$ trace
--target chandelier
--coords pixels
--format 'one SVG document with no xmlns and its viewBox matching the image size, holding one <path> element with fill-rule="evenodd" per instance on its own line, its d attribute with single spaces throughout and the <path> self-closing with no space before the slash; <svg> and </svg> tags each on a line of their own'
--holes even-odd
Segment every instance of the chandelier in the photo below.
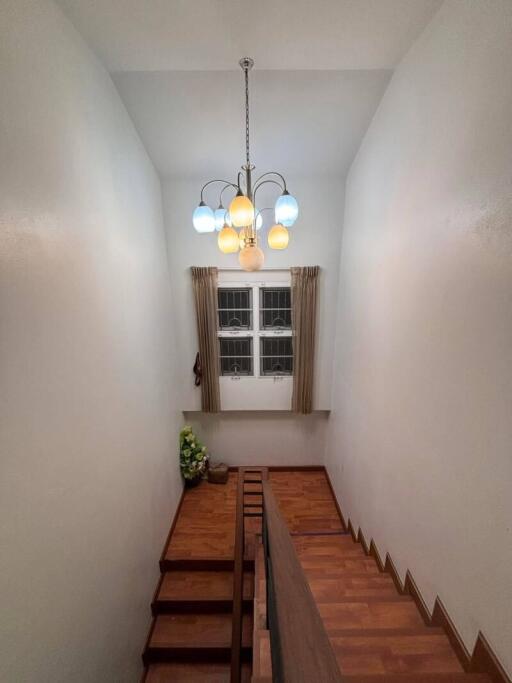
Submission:
<svg viewBox="0 0 512 683">
<path fill-rule="evenodd" d="M 298 215 L 298 205 L 296 199 L 288 192 L 285 179 L 281 174 L 274 171 L 266 172 L 253 181 L 252 173 L 256 167 L 250 162 L 249 109 L 249 72 L 255 63 L 252 59 L 245 57 L 238 62 L 244 73 L 245 87 L 245 127 L 246 161 L 239 172 L 235 183 L 220 179 L 210 180 L 203 185 L 200 194 L 200 202 L 193 213 L 193 225 L 198 233 L 217 233 L 217 240 L 220 251 L 227 254 L 239 252 L 239 264 L 246 271 L 260 270 L 264 262 L 264 254 L 259 245 L 259 233 L 263 225 L 263 212 L 274 211 L 274 222 L 267 235 L 268 246 L 272 249 L 284 249 L 288 246 L 289 238 L 288 228 L 294 224 Z M 266 184 L 273 184 L 279 186 L 280 192 L 274 207 L 256 208 L 256 196 L 259 188 Z M 214 184 L 222 184 L 219 194 L 217 209 L 213 209 L 204 202 L 206 188 Z M 223 204 L 225 191 L 235 193 L 226 210 Z"/>
</svg>

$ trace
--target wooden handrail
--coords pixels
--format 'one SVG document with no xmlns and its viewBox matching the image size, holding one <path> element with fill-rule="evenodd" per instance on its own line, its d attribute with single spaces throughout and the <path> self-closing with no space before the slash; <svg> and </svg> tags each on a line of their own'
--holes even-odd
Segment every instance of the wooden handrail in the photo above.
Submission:
<svg viewBox="0 0 512 683">
<path fill-rule="evenodd" d="M 280 683 L 337 683 L 343 680 L 333 651 L 308 583 L 301 566 L 287 527 L 282 517 L 269 481 L 263 481 L 264 531 L 265 555 L 267 570 L 267 609 L 271 642 L 273 682 Z"/>
<path fill-rule="evenodd" d="M 233 578 L 233 600 L 232 623 L 231 654 L 231 672 L 230 679 L 231 683 L 240 683 L 241 677 L 242 620 L 243 616 L 243 582 L 244 560 L 244 537 L 245 533 L 244 524 L 244 472 L 243 468 L 239 468 L 238 472 L 236 506 L 235 529 L 234 557 Z"/>
</svg>

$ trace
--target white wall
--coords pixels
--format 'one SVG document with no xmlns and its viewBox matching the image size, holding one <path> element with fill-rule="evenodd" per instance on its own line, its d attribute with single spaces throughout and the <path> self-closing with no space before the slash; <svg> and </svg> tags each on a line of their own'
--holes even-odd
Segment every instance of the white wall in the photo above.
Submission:
<svg viewBox="0 0 512 683">
<path fill-rule="evenodd" d="M 318 308 L 314 403 L 315 409 L 328 409 L 330 405 L 332 360 L 334 349 L 335 314 L 339 267 L 339 251 L 343 212 L 343 178 L 287 178 L 288 188 L 299 202 L 300 214 L 296 223 L 290 230 L 290 245 L 285 251 L 272 250 L 264 246 L 265 258 L 264 268 L 288 268 L 292 266 L 319 265 L 321 269 Z M 224 255 L 218 250 L 216 234 L 197 234 L 192 225 L 192 212 L 199 202 L 199 192 L 207 177 L 193 180 L 170 180 L 164 183 L 164 206 L 171 273 L 176 298 L 175 303 L 180 326 L 177 340 L 179 355 L 183 362 L 180 367 L 181 387 L 181 404 L 184 410 L 200 409 L 200 390 L 194 387 L 192 369 L 197 349 L 197 338 L 190 270 L 191 265 L 225 268 L 239 268 L 237 254 Z M 266 195 L 261 190 L 259 206 L 272 206 L 280 191 L 271 185 Z M 210 189 L 205 198 L 212 206 L 218 202 L 218 190 Z M 267 224 L 272 216 L 268 211 L 265 218 Z M 229 195 L 227 190 L 225 196 L 229 201 Z"/>
<path fill-rule="evenodd" d="M 241 412 L 230 411 L 217 415 L 194 412 L 185 414 L 186 422 L 191 425 L 204 444 L 208 446 L 212 462 L 223 462 L 229 465 L 254 466 L 319 465 L 323 464 L 328 417 L 326 411 L 304 416 L 299 416 L 284 412 L 261 412 L 257 411 Z"/>
<path fill-rule="evenodd" d="M 348 176 L 339 290 L 337 350 L 327 464 L 344 511 L 385 554 L 389 550 L 402 576 L 409 566 L 430 608 L 439 593 L 469 649 L 482 629 L 512 674 L 512 456 L 512 312 L 512 4 L 507 0 L 481 2 L 447 1 L 396 71 Z"/>
<path fill-rule="evenodd" d="M 315 370 L 314 409 L 322 412 L 330 409 L 332 364 L 334 349 L 335 318 L 343 205 L 343 178 L 287 177 L 288 188 L 299 200 L 300 217 L 292 229 L 289 248 L 281 252 L 265 248 L 265 268 L 288 268 L 292 266 L 321 265 Z M 214 265 L 220 268 L 239 268 L 237 255 L 224 255 L 219 251 L 215 234 L 199 235 L 193 230 L 191 215 L 199 200 L 199 190 L 207 178 L 175 179 L 164 182 L 164 207 L 172 282 L 179 325 L 177 344 L 178 355 L 182 362 L 179 369 L 180 405 L 185 412 L 200 411 L 200 390 L 194 386 L 192 369 L 197 349 L 197 337 L 190 271 L 190 265 Z M 325 414 L 317 413 L 307 418 L 286 413 L 249 412 L 245 417 L 240 413 L 235 416 L 224 413 L 195 422 L 188 414 L 187 419 L 196 425 L 206 445 L 231 464 L 249 462 L 253 455 L 258 461 L 276 465 L 319 464 L 324 449 L 302 437 L 306 428 L 319 435 L 325 427 Z M 234 445 L 234 429 L 244 434 L 252 434 L 250 447 L 243 456 Z M 272 206 L 279 190 L 270 185 L 266 196 L 261 189 L 259 206 Z M 213 190 L 205 196 L 212 206 L 218 200 L 218 190 Z M 266 222 L 272 217 L 267 212 Z"/>
<path fill-rule="evenodd" d="M 157 562 L 180 490 L 176 446 L 178 416 L 173 405 L 171 304 L 161 206 L 160 183 L 108 75 L 52 2 L 46 0 L 2 0 L 0 32 L 0 146 L 0 528 L 1 564 L 0 679 L 6 683 L 58 681 L 136 681 L 140 672 L 140 655 L 149 622 L 149 605 L 158 572 Z"/>
</svg>

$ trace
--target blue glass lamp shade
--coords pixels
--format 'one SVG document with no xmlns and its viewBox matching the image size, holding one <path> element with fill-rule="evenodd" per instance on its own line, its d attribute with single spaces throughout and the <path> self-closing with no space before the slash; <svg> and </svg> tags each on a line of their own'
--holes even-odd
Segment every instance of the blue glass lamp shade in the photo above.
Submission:
<svg viewBox="0 0 512 683">
<path fill-rule="evenodd" d="M 205 233 L 214 232 L 215 228 L 215 219 L 213 210 L 202 201 L 194 211 L 193 216 L 193 223 L 194 227 L 198 233 Z"/>
<path fill-rule="evenodd" d="M 298 208 L 298 204 L 295 198 L 286 191 L 277 199 L 275 206 L 275 217 L 276 223 L 280 224 L 286 227 L 291 227 L 295 222 L 298 216 L 299 209 Z"/>
<path fill-rule="evenodd" d="M 221 205 L 214 211 L 214 215 L 215 229 L 218 231 L 222 230 L 225 224 L 227 224 L 226 218 L 228 213 L 226 209 Z"/>
</svg>

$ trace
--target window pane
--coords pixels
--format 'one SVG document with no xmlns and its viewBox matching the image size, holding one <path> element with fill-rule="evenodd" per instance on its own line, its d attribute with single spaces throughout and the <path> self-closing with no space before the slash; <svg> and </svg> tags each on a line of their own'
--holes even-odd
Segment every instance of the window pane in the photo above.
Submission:
<svg viewBox="0 0 512 683">
<path fill-rule="evenodd" d="M 221 375 L 253 375 L 252 338 L 219 338 L 220 348 L 220 355 Z"/>
<path fill-rule="evenodd" d="M 261 338 L 260 343 L 260 371 L 262 375 L 291 375 L 293 371 L 293 362 L 292 337 L 270 337 L 268 338 Z"/>
<path fill-rule="evenodd" d="M 260 291 L 260 325 L 261 329 L 291 329 L 291 297 L 290 288 L 285 287 L 281 288 L 262 288 Z"/>
<path fill-rule="evenodd" d="M 219 328 L 223 330 L 242 329 L 252 329 L 252 289 L 248 289 L 218 288 L 218 304 Z"/>
</svg>

